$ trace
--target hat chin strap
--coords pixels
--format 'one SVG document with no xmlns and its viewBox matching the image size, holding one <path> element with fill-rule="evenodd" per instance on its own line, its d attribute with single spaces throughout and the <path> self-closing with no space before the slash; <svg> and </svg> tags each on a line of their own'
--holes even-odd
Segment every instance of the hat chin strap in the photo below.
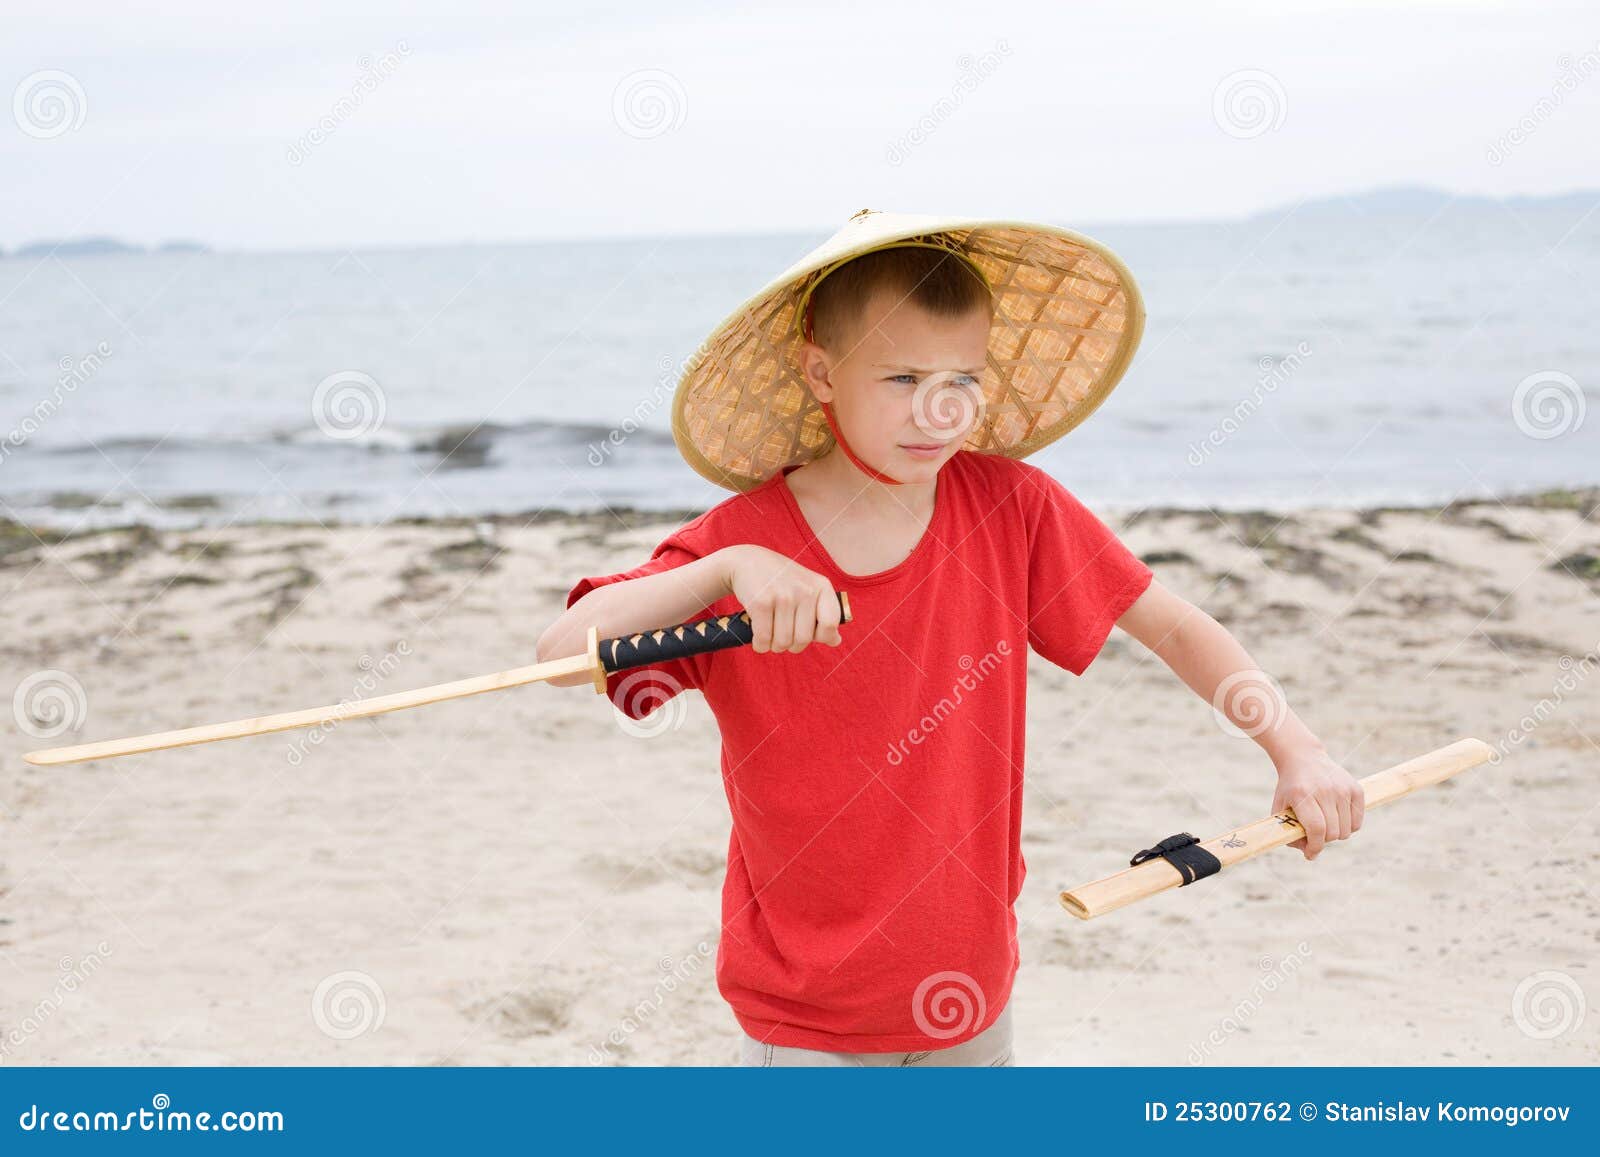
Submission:
<svg viewBox="0 0 1600 1157">
<path fill-rule="evenodd" d="M 831 406 L 827 403 L 820 403 L 821 409 L 834 438 L 849 460 L 861 471 L 872 479 L 881 483 L 897 485 L 904 484 L 901 480 L 896 479 L 873 468 L 857 456 L 848 445 L 832 413 Z"/>
</svg>

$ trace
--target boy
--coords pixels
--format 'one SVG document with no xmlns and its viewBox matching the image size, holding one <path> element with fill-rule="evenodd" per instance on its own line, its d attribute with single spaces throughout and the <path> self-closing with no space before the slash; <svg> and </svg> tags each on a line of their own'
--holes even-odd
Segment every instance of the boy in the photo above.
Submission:
<svg viewBox="0 0 1600 1157">
<path fill-rule="evenodd" d="M 1295 844 L 1309 860 L 1362 826 L 1362 789 L 1281 700 L 1241 646 L 1213 619 L 1155 582 L 1151 571 L 1057 481 L 1019 459 L 1082 421 L 1120 378 L 1143 327 L 1138 292 L 1122 263 L 1096 242 L 1046 226 L 864 213 L 726 320 L 691 363 L 675 397 L 674 436 L 693 467 L 739 493 L 668 536 L 640 568 L 581 580 L 539 643 L 540 660 L 582 652 L 588 626 L 606 637 L 744 608 L 751 614 L 754 644 L 611 676 L 608 695 L 634 719 L 688 687 L 703 692 L 722 729 L 722 771 L 732 817 L 716 979 L 742 1030 L 743 1064 L 1011 1064 L 1009 999 L 1018 962 L 1014 905 L 1027 870 L 1020 846 L 1026 646 L 1081 676 L 1115 623 L 1154 652 L 1186 684 L 1262 745 L 1279 772 L 1271 809 L 1293 808 L 1308 836 Z M 837 590 L 849 592 L 854 621 L 841 632 Z"/>
</svg>

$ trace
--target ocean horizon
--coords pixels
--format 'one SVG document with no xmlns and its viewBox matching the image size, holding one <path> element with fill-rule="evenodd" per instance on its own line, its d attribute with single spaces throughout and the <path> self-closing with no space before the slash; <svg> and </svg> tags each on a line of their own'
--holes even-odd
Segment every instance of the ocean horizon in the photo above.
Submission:
<svg viewBox="0 0 1600 1157">
<path fill-rule="evenodd" d="M 356 522 L 555 511 L 703 509 L 727 496 L 684 464 L 670 436 L 670 399 L 682 362 L 729 311 L 827 233 L 733 237 L 634 238 L 275 253 L 214 251 L 188 243 L 150 250 L 16 252 L 0 258 L 0 516 L 60 531 L 133 523 L 174 526 L 301 520 Z M 1075 226 L 1118 251 L 1142 287 L 1148 315 L 1145 339 L 1121 385 L 1086 423 L 1032 458 L 1092 505 L 1287 509 L 1420 504 L 1600 484 L 1600 418 L 1585 419 L 1600 351 L 1584 289 L 1600 271 L 1600 193 L 1508 200 L 1390 191 L 1304 203 L 1231 221 Z"/>
</svg>

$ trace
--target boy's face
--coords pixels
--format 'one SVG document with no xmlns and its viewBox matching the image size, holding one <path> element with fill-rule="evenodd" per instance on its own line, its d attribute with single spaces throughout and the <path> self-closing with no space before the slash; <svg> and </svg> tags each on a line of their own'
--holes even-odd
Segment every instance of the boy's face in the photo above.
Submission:
<svg viewBox="0 0 1600 1157">
<path fill-rule="evenodd" d="M 805 342 L 800 359 L 811 389 L 820 402 L 832 403 L 833 414 L 852 450 L 871 466 L 905 483 L 932 482 L 941 466 L 958 452 L 981 415 L 990 319 L 983 309 L 955 318 L 939 318 L 887 291 L 875 293 L 856 330 L 837 350 Z"/>
</svg>

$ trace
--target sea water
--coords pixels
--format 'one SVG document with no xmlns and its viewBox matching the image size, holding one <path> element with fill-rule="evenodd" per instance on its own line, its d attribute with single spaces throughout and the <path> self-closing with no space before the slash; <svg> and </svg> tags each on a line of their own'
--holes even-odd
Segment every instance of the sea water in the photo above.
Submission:
<svg viewBox="0 0 1600 1157">
<path fill-rule="evenodd" d="M 676 238 L 287 253 L 189 252 L 0 257 L 0 515 L 65 530 L 137 521 L 179 526 L 270 519 L 355 522 L 618 507 L 696 509 L 726 497 L 685 465 L 670 438 L 670 396 L 684 358 L 729 311 L 823 238 L 823 234 Z M 1149 315 L 1144 341 L 1120 387 L 1085 424 L 1032 458 L 1094 505 L 1259 508 L 1416 503 L 1600 483 L 1600 211 L 1600 195 L 1529 203 L 1439 198 L 1408 206 L 1338 198 L 1231 222 L 1077 227 L 1116 249 L 1141 283 Z"/>
</svg>

